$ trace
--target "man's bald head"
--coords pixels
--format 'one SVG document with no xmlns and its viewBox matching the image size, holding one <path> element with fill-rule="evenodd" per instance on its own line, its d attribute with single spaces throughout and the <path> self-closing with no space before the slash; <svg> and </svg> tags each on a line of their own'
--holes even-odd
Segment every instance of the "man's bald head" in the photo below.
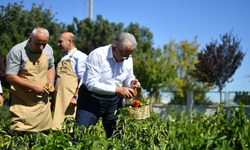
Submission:
<svg viewBox="0 0 250 150">
<path fill-rule="evenodd" d="M 62 36 L 68 40 L 72 40 L 72 43 L 75 47 L 75 37 L 73 33 L 69 32 L 66 32 L 61 35 Z"/>
<path fill-rule="evenodd" d="M 62 33 L 60 37 L 58 42 L 58 46 L 60 47 L 62 52 L 67 53 L 71 50 L 75 48 L 75 37 L 73 33 L 69 32 L 64 32 L 66 33 Z"/>
</svg>

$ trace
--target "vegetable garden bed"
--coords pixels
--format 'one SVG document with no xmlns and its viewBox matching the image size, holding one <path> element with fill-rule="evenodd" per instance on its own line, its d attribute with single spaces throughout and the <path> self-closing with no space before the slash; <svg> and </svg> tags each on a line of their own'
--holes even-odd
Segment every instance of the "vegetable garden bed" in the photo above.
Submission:
<svg viewBox="0 0 250 150">
<path fill-rule="evenodd" d="M 158 150 L 171 149 L 188 149 L 192 150 L 199 149 L 249 149 L 250 140 L 249 121 L 245 114 L 243 104 L 239 109 L 231 108 L 232 113 L 232 117 L 229 121 L 221 105 L 219 105 L 213 116 L 202 115 L 191 112 L 186 116 L 183 110 L 179 115 L 174 115 L 173 111 L 168 112 L 169 120 L 165 121 L 160 118 L 153 112 L 151 112 L 150 117 L 144 120 L 135 120 L 125 115 L 127 109 L 122 109 L 118 119 L 116 132 L 112 138 L 107 139 L 100 120 L 95 127 L 90 127 L 91 133 L 83 128 L 80 128 L 74 123 L 74 135 L 69 132 L 70 131 L 73 120 L 68 120 L 63 123 L 67 127 L 60 131 L 51 131 L 47 134 L 39 133 L 28 133 L 21 137 L 14 135 L 10 130 L 10 115 L 7 107 L 0 109 L 0 149 L 8 149 L 12 150 L 19 149 L 42 149 L 46 150 L 69 149 L 115 149 L 128 150 L 132 149 L 139 150 L 160 149 Z M 81 141 L 76 143 L 76 145 L 72 145 L 70 141 L 73 137 L 77 137 Z"/>
</svg>

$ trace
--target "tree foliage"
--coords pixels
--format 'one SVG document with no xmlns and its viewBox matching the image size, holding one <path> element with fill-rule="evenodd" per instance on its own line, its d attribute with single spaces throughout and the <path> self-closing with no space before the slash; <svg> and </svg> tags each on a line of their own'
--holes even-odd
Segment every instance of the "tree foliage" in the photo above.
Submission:
<svg viewBox="0 0 250 150">
<path fill-rule="evenodd" d="M 133 54 L 134 72 L 135 76 L 139 79 L 143 88 L 146 89 L 151 97 L 154 92 L 157 99 L 158 98 L 160 97 L 160 91 L 164 89 L 166 86 L 170 85 L 174 78 L 174 75 L 171 69 L 173 67 L 167 63 L 167 61 L 168 57 L 166 56 L 165 52 L 160 49 L 154 49 L 153 46 L 153 35 L 150 31 L 149 28 L 144 27 L 140 27 L 140 25 L 136 23 L 131 23 L 124 31 L 131 33 L 135 36 L 136 39 L 138 44 L 137 48 L 134 52 Z"/>
<path fill-rule="evenodd" d="M 64 24 L 62 23 L 57 23 L 55 18 L 54 17 L 56 16 L 51 13 L 51 9 L 45 9 L 44 11 L 43 7 L 44 3 L 38 6 L 37 7 L 35 3 L 33 3 L 31 10 L 23 10 L 23 6 L 21 1 L 21 4 L 15 3 L 13 4 L 9 3 L 6 7 L 2 5 L 1 7 L 0 18 L 0 44 L 1 54 L 4 58 L 5 57 L 10 49 L 15 45 L 25 40 L 30 36 L 33 29 L 37 27 L 43 27 L 47 29 L 50 33 L 50 37 L 49 44 L 54 48 L 57 44 L 58 38 L 62 31 L 64 31 Z"/>
<path fill-rule="evenodd" d="M 153 55 L 150 54 L 150 52 L 144 53 L 146 54 L 141 54 L 140 57 L 142 59 L 136 59 L 134 62 L 134 68 L 136 76 L 140 81 L 143 88 L 147 90 L 149 93 L 149 95 L 153 95 L 154 92 L 157 99 L 158 98 L 160 97 L 160 91 L 162 90 L 172 83 L 175 76 L 174 72 L 171 70 L 172 66 L 167 65 L 167 57 L 163 55 L 162 54 L 160 49 L 156 49 L 156 53 Z"/>
<path fill-rule="evenodd" d="M 76 47 L 80 50 L 88 55 L 91 51 L 98 47 L 107 45 L 112 43 L 113 37 L 122 31 L 124 25 L 121 23 L 116 24 L 112 22 L 111 24 L 108 20 L 103 19 L 101 15 L 97 15 L 97 17 L 96 21 L 92 21 L 88 18 L 80 21 L 76 18 L 72 19 L 75 21 L 72 25 L 68 26 L 69 31 L 73 32 L 76 36 Z"/>
<path fill-rule="evenodd" d="M 241 40 L 239 40 L 237 36 L 233 36 L 231 31 L 228 35 L 228 33 L 224 34 L 226 35 L 220 36 L 222 43 L 219 44 L 217 40 L 213 41 L 206 45 L 206 47 L 199 53 L 198 54 L 198 58 L 199 62 L 195 64 L 195 69 L 192 70 L 190 74 L 197 79 L 202 82 L 207 83 L 212 86 L 215 85 L 218 87 L 220 92 L 221 92 L 226 83 L 233 82 L 230 79 L 234 74 L 236 70 L 241 64 L 245 55 L 246 54 L 242 52 L 242 48 L 240 45 Z"/>
<path fill-rule="evenodd" d="M 189 91 L 198 92 L 203 96 L 200 96 L 199 102 L 194 102 L 197 103 L 205 103 L 210 100 L 205 99 L 205 92 L 210 91 L 211 87 L 207 85 L 197 81 L 196 79 L 189 75 L 190 71 L 194 68 L 194 64 L 198 62 L 196 57 L 198 49 L 200 45 L 197 42 L 197 37 L 195 37 L 193 41 L 189 42 L 186 40 L 181 41 L 177 43 L 173 40 L 171 40 L 168 44 L 164 45 L 164 51 L 168 58 L 168 65 L 172 66 L 171 70 L 174 71 L 175 77 L 171 85 L 166 90 L 170 91 L 174 91 L 174 99 L 172 99 L 170 103 L 181 104 L 186 104 L 186 92 Z"/>
<path fill-rule="evenodd" d="M 250 96 L 249 92 L 236 92 L 235 94 L 234 101 L 235 103 L 240 104 L 241 101 L 244 105 L 250 105 Z"/>
<path fill-rule="evenodd" d="M 32 30 L 37 27 L 43 27 L 49 30 L 50 36 L 49 43 L 54 50 L 55 63 L 59 61 L 62 55 L 57 45 L 58 39 L 60 35 L 65 29 L 65 23 L 57 23 L 55 18 L 54 20 L 55 15 L 51 13 L 51 9 L 43 9 L 44 2 L 38 6 L 33 2 L 31 10 L 24 10 L 24 5 L 20 4 L 16 3 L 13 4 L 9 3 L 6 7 L 2 5 L 1 7 L 0 16 L 0 48 L 1 52 L 0 55 L 5 58 L 11 48 L 15 45 L 23 41 L 28 39 L 31 34 Z M 3 86 L 8 87 L 8 83 L 4 79 Z"/>
</svg>

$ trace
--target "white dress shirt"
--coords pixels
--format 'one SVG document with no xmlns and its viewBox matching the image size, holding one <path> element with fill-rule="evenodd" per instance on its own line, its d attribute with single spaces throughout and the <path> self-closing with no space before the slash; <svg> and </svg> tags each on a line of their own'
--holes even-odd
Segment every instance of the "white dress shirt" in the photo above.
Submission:
<svg viewBox="0 0 250 150">
<path fill-rule="evenodd" d="M 112 45 L 108 45 L 106 46 L 100 47 L 92 51 L 89 55 L 86 61 L 86 70 L 82 81 L 85 84 L 89 91 L 104 95 L 113 95 L 115 94 L 116 86 L 121 87 L 123 83 L 126 87 L 131 87 L 131 81 L 135 79 L 135 77 L 133 73 L 133 62 L 132 57 L 128 58 L 129 59 L 122 61 L 124 62 L 116 62 L 113 55 L 112 50 Z"/>
<path fill-rule="evenodd" d="M 71 59 L 71 65 L 74 72 L 80 80 L 82 78 L 85 70 L 85 62 L 87 58 L 87 55 L 82 52 L 78 50 L 73 54 L 73 55 Z M 61 61 L 69 59 L 70 55 L 76 50 L 76 48 L 71 50 L 61 58 Z"/>
</svg>

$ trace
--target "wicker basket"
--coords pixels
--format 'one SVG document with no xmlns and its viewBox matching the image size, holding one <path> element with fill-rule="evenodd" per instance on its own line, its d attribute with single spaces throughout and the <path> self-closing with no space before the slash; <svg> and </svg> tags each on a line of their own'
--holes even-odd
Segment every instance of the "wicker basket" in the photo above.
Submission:
<svg viewBox="0 0 250 150">
<path fill-rule="evenodd" d="M 134 116 L 134 119 L 137 120 L 145 119 L 150 117 L 150 109 L 149 105 L 145 105 L 145 100 L 142 88 L 140 89 L 141 93 L 139 96 L 141 97 L 141 102 L 143 102 L 143 106 L 135 107 L 128 108 L 128 112 L 129 116 Z"/>
<path fill-rule="evenodd" d="M 145 106 L 138 107 L 134 107 L 128 108 L 129 116 L 134 116 L 135 121 L 136 120 L 145 119 L 150 117 L 150 112 L 149 105 L 145 105 Z"/>
</svg>

